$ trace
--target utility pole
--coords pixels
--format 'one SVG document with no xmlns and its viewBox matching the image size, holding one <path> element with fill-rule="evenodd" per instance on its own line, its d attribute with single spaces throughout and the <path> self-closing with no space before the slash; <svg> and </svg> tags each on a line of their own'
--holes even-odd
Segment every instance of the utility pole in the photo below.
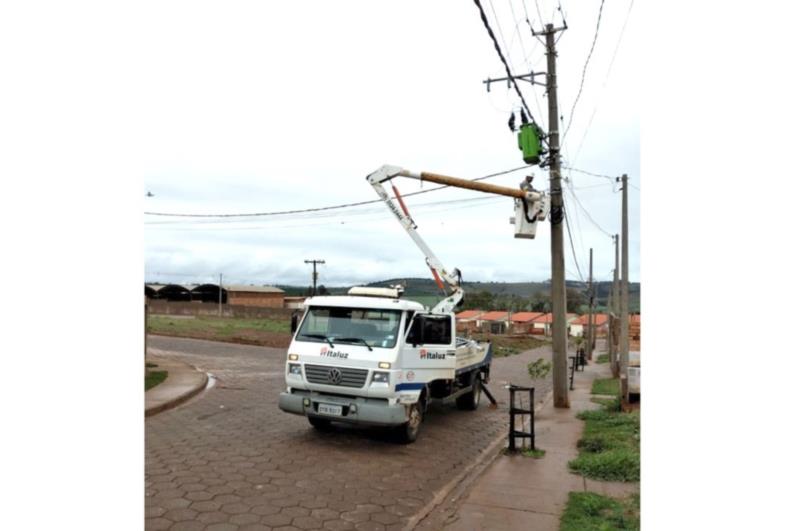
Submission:
<svg viewBox="0 0 785 531">
<path fill-rule="evenodd" d="M 219 273 L 219 289 L 218 300 L 219 318 L 222 317 L 222 301 L 223 297 L 222 278 L 222 273 Z"/>
<path fill-rule="evenodd" d="M 325 264 L 325 260 L 319 260 L 315 259 L 313 260 L 305 260 L 304 263 L 309 263 L 313 264 L 313 271 L 312 275 L 313 281 L 313 296 L 317 295 L 317 280 L 318 276 L 317 269 L 317 264 Z"/>
<path fill-rule="evenodd" d="M 566 29 L 565 27 L 554 28 L 553 24 L 547 24 L 544 31 L 539 33 L 546 36 L 547 73 L 547 88 L 549 113 L 549 151 L 550 175 L 551 219 L 551 273 L 552 325 L 553 337 L 552 341 L 553 385 L 554 407 L 569 408 L 567 355 L 566 299 L 563 227 L 564 210 L 561 183 L 561 174 L 557 93 L 556 52 L 554 38 L 556 32 Z"/>
<path fill-rule="evenodd" d="M 628 178 L 625 173 L 620 179 L 622 183 L 622 212 L 621 279 L 620 343 L 620 374 L 622 381 L 622 389 L 626 392 L 626 384 L 629 355 L 629 287 L 628 264 L 629 247 L 628 246 L 628 187 L 627 182 Z"/>
<path fill-rule="evenodd" d="M 593 360 L 593 348 L 595 339 L 594 314 L 594 299 L 593 276 L 593 248 L 590 248 L 590 257 L 589 280 L 589 307 L 588 330 L 588 360 Z"/>
<path fill-rule="evenodd" d="M 558 114 L 555 34 L 568 29 L 565 22 L 560 28 L 548 23 L 541 32 L 531 32 L 535 36 L 545 36 L 547 61 L 546 88 L 548 99 L 548 134 L 550 178 L 551 220 L 551 289 L 552 335 L 553 395 L 554 407 L 563 408 L 570 408 L 568 380 L 565 271 L 564 266 L 564 254 L 563 221 L 564 215 L 561 182 L 561 165 L 559 139 L 559 118 Z M 509 83 L 513 79 L 519 79 L 538 85 L 542 83 L 534 79 L 543 72 L 531 72 L 525 75 L 511 75 L 508 69 L 508 78 L 488 79 L 483 82 L 489 92 L 491 83 L 504 80 Z"/>
<path fill-rule="evenodd" d="M 615 262 L 613 284 L 612 288 L 613 300 L 612 310 L 613 314 L 611 343 L 613 347 L 610 357 L 611 367 L 614 378 L 619 378 L 619 345 L 620 335 L 618 331 L 620 322 L 619 266 L 619 234 L 614 234 L 615 250 Z"/>
</svg>

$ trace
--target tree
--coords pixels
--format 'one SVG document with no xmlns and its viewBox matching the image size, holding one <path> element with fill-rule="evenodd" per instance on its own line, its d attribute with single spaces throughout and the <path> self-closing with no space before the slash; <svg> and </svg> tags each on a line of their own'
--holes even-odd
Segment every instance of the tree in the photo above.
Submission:
<svg viewBox="0 0 785 531">
<path fill-rule="evenodd" d="M 566 296 L 567 312 L 574 313 L 580 313 L 581 306 L 588 303 L 582 291 L 572 288 L 566 288 Z"/>
<path fill-rule="evenodd" d="M 329 295 L 329 292 L 324 285 L 319 285 L 317 289 L 318 296 L 319 295 Z"/>
<path fill-rule="evenodd" d="M 543 292 L 535 292 L 530 299 L 530 310 L 536 312 L 548 312 L 550 307 L 550 296 Z"/>
</svg>

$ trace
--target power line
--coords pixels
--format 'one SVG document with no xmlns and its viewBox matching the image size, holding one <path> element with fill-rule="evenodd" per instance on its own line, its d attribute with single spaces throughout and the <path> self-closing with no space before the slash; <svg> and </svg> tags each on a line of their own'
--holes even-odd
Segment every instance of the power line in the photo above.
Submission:
<svg viewBox="0 0 785 531">
<path fill-rule="evenodd" d="M 144 212 L 145 215 L 174 217 L 203 218 L 227 218 L 250 217 L 259 217 L 306 213 L 346 208 L 371 204 L 382 202 L 380 199 L 322 207 L 294 210 L 267 212 L 224 214 L 194 214 L 174 213 L 152 212 Z M 494 173 L 476 178 L 471 180 L 478 181 L 483 180 L 515 172 L 535 166 L 537 164 L 530 164 Z M 402 197 L 409 197 L 447 188 L 447 184 L 423 190 L 402 194 Z"/>
<path fill-rule="evenodd" d="M 591 222 L 596 227 L 602 232 L 608 236 L 612 237 L 614 236 L 604 229 L 594 220 L 586 209 L 582 204 L 575 193 L 572 188 L 572 183 L 568 181 L 568 189 L 580 208 Z"/>
<path fill-rule="evenodd" d="M 508 78 L 512 83 L 525 109 L 529 116 L 530 120 L 536 124 L 534 117 L 527 105 L 507 62 L 500 48 L 497 40 L 490 26 L 486 15 L 479 0 L 474 0 L 475 5 L 478 7 L 482 21 L 487 31 L 493 42 L 496 51 L 505 68 Z"/>
<path fill-rule="evenodd" d="M 601 91 L 605 90 L 619 48 L 624 34 L 634 2 L 634 0 L 631 0 L 623 25 L 617 40 L 615 48 L 604 79 Z M 576 155 L 574 160 L 577 161 L 586 137 L 589 131 L 595 115 L 599 106 L 599 102 L 596 102 L 591 115 L 583 134 L 577 150 Z"/>
<path fill-rule="evenodd" d="M 564 168 L 573 171 L 594 177 L 608 179 L 614 182 L 616 178 L 612 176 L 594 173 L 579 169 L 567 166 L 564 166 Z"/>
<path fill-rule="evenodd" d="M 584 282 L 584 279 L 579 266 L 574 246 L 570 227 L 569 222 L 569 216 L 565 214 L 566 225 L 567 225 L 569 239 L 575 264 L 579 274 L 579 278 Z"/>
<path fill-rule="evenodd" d="M 339 214 L 342 218 L 335 221 L 325 221 L 325 216 L 315 220 L 311 218 L 311 223 L 302 223 L 294 225 L 272 225 L 266 224 L 236 227 L 214 227 L 214 225 L 221 225 L 238 223 L 257 223 L 266 221 L 276 222 L 282 218 L 267 218 L 251 220 L 201 220 L 195 221 L 183 220 L 163 222 L 146 222 L 145 225 L 152 226 L 157 229 L 180 230 L 190 231 L 195 230 L 250 230 L 278 228 L 298 228 L 316 226 L 323 226 L 331 224 L 345 224 L 353 222 L 343 216 L 358 217 L 371 215 L 376 217 L 361 219 L 360 221 L 371 221 L 388 218 L 388 216 L 378 216 L 386 209 L 375 209 L 371 211 L 365 211 L 345 213 L 332 213 L 326 218 L 337 218 Z M 507 199 L 494 196 L 488 197 L 478 197 L 448 201 L 411 204 L 410 208 L 427 207 L 457 203 L 465 203 L 459 207 L 453 206 L 436 210 L 428 210 L 418 214 L 418 217 L 428 217 L 432 214 L 460 209 L 464 210 L 470 208 L 481 207 L 499 201 L 506 201 Z M 296 222 L 307 218 L 296 218 L 283 220 Z M 182 227 L 182 224 L 186 224 L 190 226 Z M 174 227 L 170 225 L 181 225 Z"/>
<path fill-rule="evenodd" d="M 571 109 L 569 122 L 562 138 L 562 144 L 565 142 L 572 122 L 574 117 L 574 111 L 581 95 L 584 84 L 586 72 L 590 59 L 592 56 L 598 36 L 604 3 L 605 0 L 601 0 L 594 37 L 592 44 L 584 65 L 582 75 L 581 81 L 578 93 Z"/>
<path fill-rule="evenodd" d="M 519 29 L 520 20 L 517 20 L 515 27 L 515 32 L 516 32 L 521 46 L 521 50 L 525 61 L 528 67 L 530 72 L 534 73 L 534 67 L 531 62 L 529 56 L 526 52 L 521 35 Z M 541 121 L 544 121 L 543 115 L 539 101 L 539 98 L 535 97 L 535 101 L 538 112 L 538 116 Z M 514 19 L 517 19 L 517 16 L 513 7 L 512 0 L 508 0 L 509 6 Z M 536 45 L 532 50 L 536 49 Z M 544 54 L 541 59 L 541 61 L 544 57 Z"/>
</svg>

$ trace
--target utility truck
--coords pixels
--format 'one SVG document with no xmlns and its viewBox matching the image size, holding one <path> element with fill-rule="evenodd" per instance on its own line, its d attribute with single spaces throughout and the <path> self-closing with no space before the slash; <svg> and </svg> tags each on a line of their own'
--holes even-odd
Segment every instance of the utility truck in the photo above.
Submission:
<svg viewBox="0 0 785 531">
<path fill-rule="evenodd" d="M 385 192 L 383 184 L 396 176 L 417 177 L 399 167 L 384 166 L 366 177 L 368 181 L 423 253 L 436 283 L 447 295 L 432 308 L 401 297 L 403 289 L 399 286 L 388 288 L 354 287 L 345 296 L 315 296 L 305 300 L 303 318 L 293 326 L 294 336 L 288 350 L 285 368 L 286 390 L 279 395 L 279 408 L 286 412 L 305 416 L 314 428 L 325 431 L 334 422 L 393 427 L 402 443 L 416 441 L 428 406 L 438 402 L 455 402 L 459 409 L 476 410 L 479 404 L 484 383 L 489 381 L 492 357 L 492 345 L 457 337 L 454 309 L 461 304 L 464 293 L 459 269 L 448 272 L 417 232 L 417 228 L 397 189 L 392 185 L 398 204 Z M 533 213 L 539 205 L 535 201 L 529 207 Z"/>
</svg>

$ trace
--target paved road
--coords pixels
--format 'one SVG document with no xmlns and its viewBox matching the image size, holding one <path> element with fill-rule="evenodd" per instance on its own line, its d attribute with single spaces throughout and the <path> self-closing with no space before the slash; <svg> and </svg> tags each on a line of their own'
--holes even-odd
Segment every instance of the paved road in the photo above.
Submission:
<svg viewBox="0 0 785 531">
<path fill-rule="evenodd" d="M 529 381 L 525 364 L 539 357 L 550 358 L 549 346 L 492 362 L 492 391 L 500 403 L 499 409 L 491 410 L 485 397 L 479 410 L 470 413 L 446 406 L 430 409 L 418 441 L 406 446 L 394 442 L 388 431 L 345 427 L 326 434 L 314 431 L 303 417 L 283 413 L 277 409 L 277 395 L 283 388 L 285 350 L 151 335 L 148 343 L 153 354 L 188 362 L 216 376 L 215 385 L 182 406 L 146 419 L 145 501 L 147 529 L 196 530 L 274 529 L 389 530 L 403 528 L 411 518 L 454 478 L 463 472 L 507 427 L 506 393 L 501 386 L 509 380 L 525 386 Z M 538 384 L 538 400 L 550 389 L 550 378 Z"/>
</svg>

